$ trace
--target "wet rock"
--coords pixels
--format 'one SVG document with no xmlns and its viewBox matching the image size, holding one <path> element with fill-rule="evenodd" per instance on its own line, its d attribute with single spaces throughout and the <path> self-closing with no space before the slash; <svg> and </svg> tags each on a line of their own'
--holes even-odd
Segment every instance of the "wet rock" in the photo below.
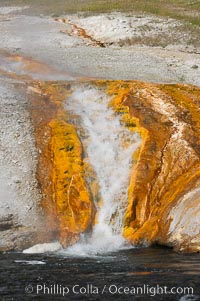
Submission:
<svg viewBox="0 0 200 301">
<path fill-rule="evenodd" d="M 157 85 L 138 83 L 129 83 L 129 89 L 125 90 L 126 96 L 124 103 L 119 90 L 123 88 L 123 83 L 117 92 L 116 84 L 114 91 L 118 95 L 115 100 L 117 105 L 120 106 L 120 96 L 121 98 L 121 106 L 128 106 L 130 114 L 126 116 L 126 120 L 132 117 L 136 118 L 137 130 L 141 132 L 143 139 L 143 145 L 140 152 L 138 162 L 136 167 L 133 171 L 129 189 L 129 204 L 125 219 L 125 226 L 124 233 L 125 237 L 135 244 L 147 244 L 158 243 L 174 247 L 177 250 L 187 252 L 199 252 L 200 248 L 200 195 L 199 191 L 200 179 L 200 154 L 199 150 L 200 140 L 199 132 L 200 122 L 200 89 L 196 87 L 184 85 Z M 136 98 L 141 106 L 135 106 Z M 136 91 L 141 91 L 138 98 Z"/>
<path fill-rule="evenodd" d="M 40 243 L 45 242 L 45 238 L 46 234 L 48 236 L 46 231 L 38 233 L 33 229 L 24 227 L 20 227 L 16 229 L 9 229 L 2 232 L 0 232 L 0 252 L 14 250 L 21 251 L 34 245 L 38 243 Z"/>
<path fill-rule="evenodd" d="M 198 87 L 183 85 L 156 85 L 131 81 L 127 83 L 122 81 L 106 82 L 107 81 L 97 82 L 93 81 L 93 85 L 106 91 L 113 99 L 111 105 L 121 117 L 121 121 L 131 131 L 140 133 L 143 140 L 143 144 L 134 156 L 135 166 L 130 180 L 127 212 L 125 216 L 124 229 L 124 235 L 131 243 L 141 245 L 150 245 L 156 243 L 169 246 L 183 252 L 198 252 L 200 246 L 199 242 L 200 216 L 199 199 L 200 171 L 200 115 L 199 111 L 200 103 L 200 91 Z M 50 156 L 52 170 L 49 174 L 49 178 L 39 178 L 42 189 L 49 183 L 53 184 L 50 196 L 55 196 L 51 203 L 57 205 L 57 226 L 60 241 L 65 247 L 74 243 L 79 239 L 80 233 L 86 231 L 93 220 L 92 199 L 88 193 L 86 184 L 82 177 L 83 167 L 86 175 L 86 165 L 79 165 L 81 158 L 81 143 L 77 140 L 76 127 L 80 133 L 80 123 L 70 125 L 64 121 L 63 109 L 59 106 L 59 121 L 56 114 L 49 124 L 51 128 L 51 142 L 50 153 L 41 153 L 43 164 Z M 81 194 L 84 199 L 84 207 L 80 200 Z M 95 190 L 92 184 L 88 182 L 91 186 L 91 191 Z M 50 89 L 51 100 L 54 101 L 52 97 L 52 89 Z M 40 139 L 40 148 L 44 141 Z M 66 94 L 60 97 L 66 99 Z M 44 94 L 49 95 L 46 89 Z M 51 211 L 54 216 L 55 209 Z M 68 121 L 71 116 L 67 116 Z M 56 94 L 53 94 L 56 100 Z"/>
</svg>

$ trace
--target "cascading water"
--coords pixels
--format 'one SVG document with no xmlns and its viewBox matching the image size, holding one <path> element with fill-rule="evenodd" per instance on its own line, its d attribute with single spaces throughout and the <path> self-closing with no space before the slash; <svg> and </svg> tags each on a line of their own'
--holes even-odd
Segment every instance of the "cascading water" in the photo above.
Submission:
<svg viewBox="0 0 200 301">
<path fill-rule="evenodd" d="M 102 200 L 102 204 L 97 214 L 97 223 L 94 227 L 90 235 L 84 234 L 78 243 L 68 249 L 64 252 L 68 254 L 82 255 L 102 253 L 120 249 L 125 243 L 122 233 L 123 219 L 127 203 L 127 194 L 133 153 L 140 144 L 140 139 L 138 135 L 132 133 L 124 126 L 120 122 L 120 117 L 115 115 L 114 111 L 109 106 L 110 98 L 105 94 L 94 87 L 85 85 L 74 90 L 71 96 L 66 102 L 65 106 L 66 110 L 79 116 L 86 135 L 84 143 L 85 144 L 89 162 L 92 166 L 95 172 L 99 186 L 99 193 Z"/>
</svg>

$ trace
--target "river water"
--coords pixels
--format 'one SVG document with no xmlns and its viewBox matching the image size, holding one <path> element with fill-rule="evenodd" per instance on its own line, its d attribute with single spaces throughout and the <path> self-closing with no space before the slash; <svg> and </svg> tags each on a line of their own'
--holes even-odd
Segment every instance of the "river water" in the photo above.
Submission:
<svg viewBox="0 0 200 301">
<path fill-rule="evenodd" d="M 60 253 L 44 254 L 0 253 L 0 300 L 12 300 L 16 301 L 29 300 L 138 300 L 200 300 L 199 273 L 200 267 L 199 254 L 178 254 L 169 249 L 155 248 L 135 248 L 99 256 L 87 256 L 83 257 L 73 256 L 64 256 Z M 179 290 L 179 294 L 161 294 L 161 288 L 166 286 L 168 291 L 174 287 Z M 186 287 L 192 287 L 194 295 L 187 295 Z M 138 294 L 134 295 L 134 288 L 136 293 L 139 286 Z M 158 294 L 155 293 L 156 287 Z M 183 290 L 185 286 L 185 292 Z"/>
</svg>

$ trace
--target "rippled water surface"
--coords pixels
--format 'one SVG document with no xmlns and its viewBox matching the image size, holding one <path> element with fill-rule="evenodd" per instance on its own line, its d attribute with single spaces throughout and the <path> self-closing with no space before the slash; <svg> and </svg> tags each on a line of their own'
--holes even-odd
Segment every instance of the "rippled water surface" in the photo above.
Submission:
<svg viewBox="0 0 200 301">
<path fill-rule="evenodd" d="M 0 300 L 96 300 L 178 300 L 182 301 L 187 300 L 200 300 L 199 274 L 200 270 L 199 254 L 189 254 L 185 255 L 177 254 L 168 249 L 154 248 L 156 249 L 130 249 L 102 256 L 88 257 L 64 257 L 60 254 L 52 254 L 47 255 L 37 254 L 5 253 L 0 255 L 0 284 Z M 153 297 L 154 291 L 151 287 L 157 286 L 162 287 L 167 286 L 168 289 L 175 287 L 192 287 L 194 290 L 194 296 L 188 296 L 187 294 L 165 295 L 158 294 Z M 128 290 L 138 287 L 146 288 L 146 291 L 151 289 L 151 293 L 146 293 L 135 295 L 128 293 Z M 115 288 L 127 291 L 121 294 L 115 293 Z M 65 296 L 61 296 L 64 288 L 66 292 Z M 44 287 L 46 287 L 46 294 L 44 294 Z"/>
</svg>

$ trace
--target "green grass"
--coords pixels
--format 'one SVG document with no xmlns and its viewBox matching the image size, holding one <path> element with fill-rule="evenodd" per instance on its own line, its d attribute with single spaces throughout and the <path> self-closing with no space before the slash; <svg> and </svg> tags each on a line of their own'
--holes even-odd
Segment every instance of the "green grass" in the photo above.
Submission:
<svg viewBox="0 0 200 301">
<path fill-rule="evenodd" d="M 177 19 L 189 22 L 194 25 L 200 26 L 200 0 L 157 0 L 113 0 L 69 0 L 1 0 L 1 5 L 31 5 L 34 12 L 36 13 L 53 14 L 58 15 L 70 13 L 83 12 L 90 12 L 95 13 L 115 11 L 124 11 L 128 12 L 131 11 L 144 12 L 166 17 L 167 16 Z"/>
</svg>

